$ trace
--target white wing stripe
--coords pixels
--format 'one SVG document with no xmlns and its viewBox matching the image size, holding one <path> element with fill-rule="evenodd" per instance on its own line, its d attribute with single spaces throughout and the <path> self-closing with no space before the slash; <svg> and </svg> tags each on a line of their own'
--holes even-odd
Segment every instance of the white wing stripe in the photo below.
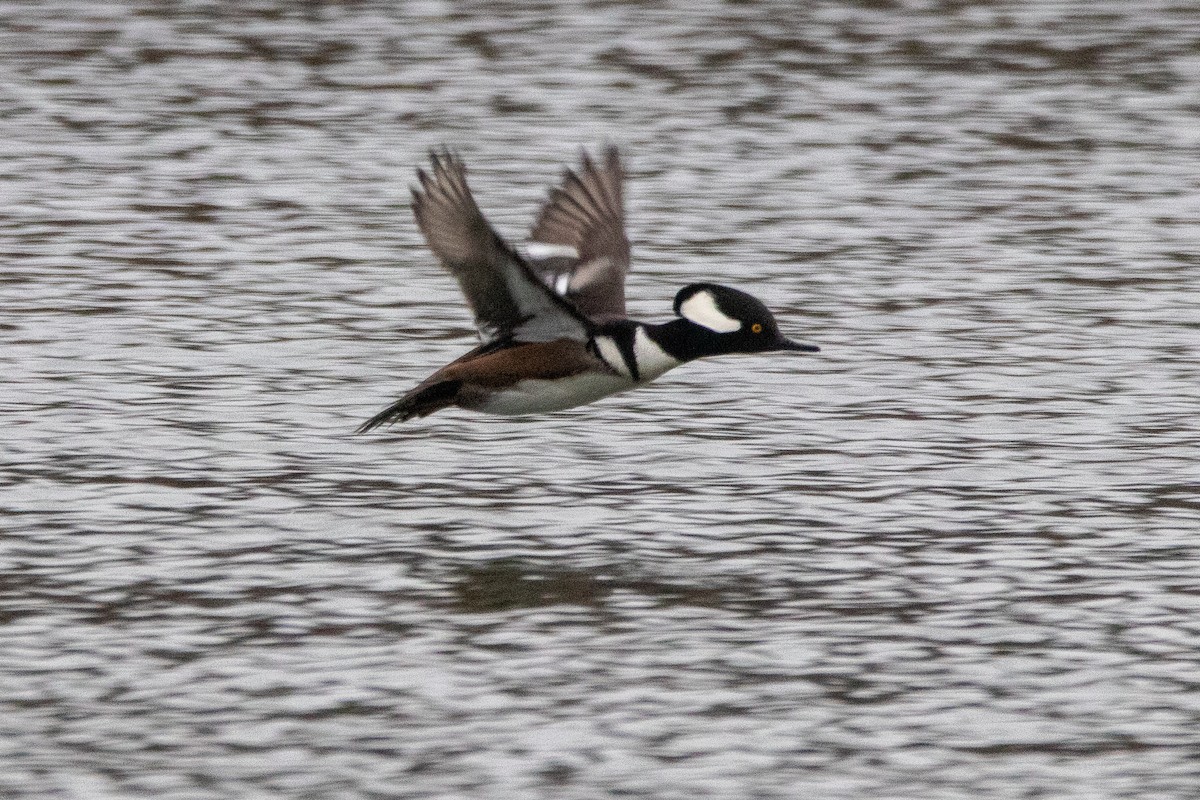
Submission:
<svg viewBox="0 0 1200 800">
<path fill-rule="evenodd" d="M 527 257 L 532 260 L 539 260 L 557 257 L 579 259 L 579 251 L 574 247 L 567 245 L 531 241 L 526 243 L 523 249 Z"/>
</svg>

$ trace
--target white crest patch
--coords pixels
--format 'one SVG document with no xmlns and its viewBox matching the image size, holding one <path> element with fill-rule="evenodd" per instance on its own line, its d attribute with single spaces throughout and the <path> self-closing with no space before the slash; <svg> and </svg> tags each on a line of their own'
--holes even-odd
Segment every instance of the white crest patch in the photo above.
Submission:
<svg viewBox="0 0 1200 800">
<path fill-rule="evenodd" d="M 634 343 L 634 353 L 641 381 L 646 382 L 653 380 L 681 363 L 667 353 L 655 342 L 649 337 L 643 328 L 638 327 L 635 334 Z"/>
<path fill-rule="evenodd" d="M 597 336 L 594 340 L 601 357 L 611 369 L 626 378 L 631 378 L 630 373 L 621 352 L 620 348 L 613 338 L 608 336 Z"/>
<path fill-rule="evenodd" d="M 531 241 L 526 243 L 523 251 L 529 259 L 538 260 L 558 257 L 579 259 L 579 253 L 577 249 L 568 245 Z"/>
<path fill-rule="evenodd" d="M 719 309 L 713 296 L 709 291 L 702 290 L 694 294 L 681 304 L 680 312 L 683 317 L 695 323 L 720 333 L 729 333 L 740 329 L 744 325 L 741 321 L 728 316 Z"/>
</svg>

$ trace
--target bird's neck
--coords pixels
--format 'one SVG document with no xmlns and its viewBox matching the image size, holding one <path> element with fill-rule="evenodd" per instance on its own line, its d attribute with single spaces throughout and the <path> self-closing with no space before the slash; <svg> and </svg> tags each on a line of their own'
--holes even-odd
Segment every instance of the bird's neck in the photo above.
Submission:
<svg viewBox="0 0 1200 800">
<path fill-rule="evenodd" d="M 681 317 L 663 324 L 646 324 L 642 326 L 648 338 L 658 346 L 663 352 L 676 361 L 683 363 L 714 353 L 714 332 Z"/>
</svg>

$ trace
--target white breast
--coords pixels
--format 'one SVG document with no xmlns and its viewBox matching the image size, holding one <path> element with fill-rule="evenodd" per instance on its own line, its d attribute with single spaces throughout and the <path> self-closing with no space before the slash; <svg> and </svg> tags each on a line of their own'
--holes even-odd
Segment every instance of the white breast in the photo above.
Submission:
<svg viewBox="0 0 1200 800">
<path fill-rule="evenodd" d="M 601 358 L 610 369 L 626 377 L 631 377 L 629 370 L 621 353 L 621 349 L 613 338 L 609 336 L 597 336 L 594 341 Z"/>
<path fill-rule="evenodd" d="M 649 382 L 682 363 L 668 354 L 655 342 L 648 336 L 643 328 L 639 327 L 636 331 L 634 341 L 634 354 L 642 382 Z"/>
</svg>

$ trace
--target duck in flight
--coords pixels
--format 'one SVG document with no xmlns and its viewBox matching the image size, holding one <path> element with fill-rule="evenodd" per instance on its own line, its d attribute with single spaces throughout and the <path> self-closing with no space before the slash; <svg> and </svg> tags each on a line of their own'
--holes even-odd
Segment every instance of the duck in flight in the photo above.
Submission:
<svg viewBox="0 0 1200 800">
<path fill-rule="evenodd" d="M 483 216 L 469 189 L 462 160 L 447 152 L 431 154 L 432 171 L 418 170 L 419 188 L 413 188 L 413 212 L 430 249 L 458 282 L 473 313 L 483 343 L 437 371 L 360 427 L 358 433 L 451 407 L 502 415 L 534 414 L 570 408 L 649 383 L 676 366 L 704 356 L 775 351 L 818 352 L 818 347 L 794 342 L 782 335 L 772 314 L 760 301 L 741 291 L 712 283 L 693 283 L 678 291 L 674 301 L 675 319 L 658 325 L 626 318 L 624 284 L 630 263 L 630 246 L 624 229 L 623 170 L 617 149 L 609 147 L 599 162 L 584 154 L 579 171 L 565 170 L 561 185 L 553 189 L 534 226 L 528 246 L 522 253 L 502 239 Z"/>
</svg>

